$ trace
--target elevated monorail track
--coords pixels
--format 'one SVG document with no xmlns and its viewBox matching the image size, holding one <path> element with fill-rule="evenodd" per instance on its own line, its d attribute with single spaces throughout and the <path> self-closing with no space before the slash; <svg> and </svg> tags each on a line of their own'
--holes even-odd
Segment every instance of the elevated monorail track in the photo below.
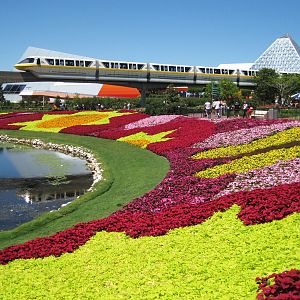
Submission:
<svg viewBox="0 0 300 300">
<path fill-rule="evenodd" d="M 251 70 L 244 70 L 221 68 L 205 66 L 197 66 L 149 63 L 137 62 L 115 61 L 103 60 L 65 54 L 54 56 L 50 54 L 28 56 L 24 59 L 16 64 L 14 67 L 22 72 L 0 72 L 0 83 L 17 82 L 56 81 L 86 83 L 103 83 L 119 85 L 138 88 L 141 92 L 141 104 L 143 104 L 147 90 L 160 89 L 166 88 L 170 84 L 185 86 L 198 85 L 205 85 L 210 83 L 219 81 L 226 78 L 238 86 L 253 88 L 255 85 L 254 77 L 257 71 Z"/>
</svg>

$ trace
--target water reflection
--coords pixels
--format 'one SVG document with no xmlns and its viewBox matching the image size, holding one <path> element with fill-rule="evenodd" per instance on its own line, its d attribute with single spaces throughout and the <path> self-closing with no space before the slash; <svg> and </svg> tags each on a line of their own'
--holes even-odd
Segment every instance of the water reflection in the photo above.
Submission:
<svg viewBox="0 0 300 300">
<path fill-rule="evenodd" d="M 85 161 L 64 155 L 59 154 L 55 152 L 35 149 L 5 145 L 0 146 L 0 230 L 5 230 L 14 228 L 35 218 L 45 212 L 58 209 L 63 205 L 71 201 L 75 198 L 85 193 L 90 187 L 93 181 L 92 173 L 87 167 Z M 21 154 L 22 159 L 26 161 L 27 165 L 35 161 L 34 166 L 27 171 L 22 165 L 20 157 L 17 160 L 11 159 L 17 157 L 15 154 Z M 57 169 L 52 166 L 62 166 Z M 44 159 L 46 157 L 51 159 Z"/>
</svg>

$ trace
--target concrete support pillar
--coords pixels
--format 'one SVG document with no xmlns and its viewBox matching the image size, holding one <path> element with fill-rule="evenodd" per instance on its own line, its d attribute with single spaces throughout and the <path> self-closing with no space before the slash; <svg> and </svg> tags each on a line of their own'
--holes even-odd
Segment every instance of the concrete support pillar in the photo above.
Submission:
<svg viewBox="0 0 300 300">
<path fill-rule="evenodd" d="M 141 92 L 141 96 L 140 105 L 141 107 L 145 107 L 146 103 L 146 93 L 147 89 L 144 87 L 142 87 Z"/>
</svg>

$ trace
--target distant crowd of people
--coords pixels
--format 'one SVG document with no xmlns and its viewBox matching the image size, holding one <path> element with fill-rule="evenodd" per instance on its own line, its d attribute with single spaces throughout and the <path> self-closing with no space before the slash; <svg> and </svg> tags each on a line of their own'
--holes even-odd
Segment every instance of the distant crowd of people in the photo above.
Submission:
<svg viewBox="0 0 300 300">
<path fill-rule="evenodd" d="M 234 116 L 239 117 L 240 115 L 240 111 L 242 111 L 242 117 L 245 118 L 250 118 L 252 113 L 254 109 L 255 108 L 248 103 L 249 102 L 243 101 L 245 102 L 241 106 L 239 101 L 236 101 L 230 106 L 227 105 L 226 101 L 222 100 L 215 100 L 211 102 L 207 100 L 204 104 L 205 117 L 206 116 L 207 118 L 211 118 L 213 113 L 217 118 L 221 118 L 223 116 L 229 117 L 232 111 Z"/>
</svg>

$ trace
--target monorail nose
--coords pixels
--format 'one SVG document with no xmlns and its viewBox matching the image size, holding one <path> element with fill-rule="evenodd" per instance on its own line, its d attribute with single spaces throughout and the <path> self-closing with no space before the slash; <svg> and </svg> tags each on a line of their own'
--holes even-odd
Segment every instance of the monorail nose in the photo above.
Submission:
<svg viewBox="0 0 300 300">
<path fill-rule="evenodd" d="M 15 63 L 14 67 L 19 70 L 26 70 L 26 66 L 23 65 L 25 64 L 18 64 L 20 63 L 16 64 Z"/>
</svg>

